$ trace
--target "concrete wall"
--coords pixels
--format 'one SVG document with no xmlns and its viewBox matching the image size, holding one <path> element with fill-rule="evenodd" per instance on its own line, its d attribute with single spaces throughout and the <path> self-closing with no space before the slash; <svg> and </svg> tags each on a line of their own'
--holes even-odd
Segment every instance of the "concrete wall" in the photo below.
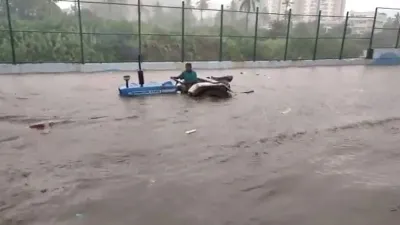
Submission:
<svg viewBox="0 0 400 225">
<path fill-rule="evenodd" d="M 41 64 L 20 64 L 16 65 L 6 64 L 0 64 L 0 74 L 18 74 L 41 73 L 77 73 L 81 72 L 86 73 L 116 71 L 133 71 L 138 69 L 138 63 L 98 63 L 78 64 L 56 63 L 43 63 Z M 245 68 L 249 69 L 254 68 L 271 68 L 294 67 L 323 66 L 333 66 L 356 65 L 367 65 L 371 63 L 371 60 L 359 59 L 347 59 L 345 60 L 318 60 L 314 61 L 310 60 L 298 61 L 268 61 L 246 62 L 233 62 L 229 61 L 219 62 L 215 61 L 205 62 L 192 62 L 194 67 L 196 70 L 209 69 L 234 69 Z M 143 70 L 151 71 L 152 70 L 182 70 L 184 67 L 184 63 L 176 62 L 144 62 L 142 65 Z"/>
<path fill-rule="evenodd" d="M 383 48 L 381 49 L 374 49 L 373 55 L 373 59 L 372 64 L 375 65 L 400 65 L 400 49 L 392 48 Z"/>
</svg>

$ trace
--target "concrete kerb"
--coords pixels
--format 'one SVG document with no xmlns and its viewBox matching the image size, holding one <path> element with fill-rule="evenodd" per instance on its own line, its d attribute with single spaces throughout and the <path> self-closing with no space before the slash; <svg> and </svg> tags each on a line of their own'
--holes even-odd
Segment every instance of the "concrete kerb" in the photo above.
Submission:
<svg viewBox="0 0 400 225">
<path fill-rule="evenodd" d="M 124 71 L 134 71 L 138 69 L 138 65 L 135 61 L 131 63 L 95 63 L 79 64 L 57 63 L 25 64 L 11 65 L 13 64 L 0 64 L 0 74 L 26 74 L 49 73 L 90 73 L 101 72 Z M 303 67 L 322 66 L 335 66 L 358 65 L 367 65 L 371 64 L 371 60 L 361 59 L 329 60 L 318 60 L 314 61 L 312 60 L 290 61 L 258 61 L 254 62 L 250 61 L 240 62 L 224 61 L 220 62 L 216 61 L 208 61 L 192 62 L 197 70 L 208 70 L 231 69 L 246 69 L 269 68 Z M 143 70 L 149 71 L 182 70 L 184 67 L 184 63 L 178 62 L 144 62 L 142 65 Z"/>
</svg>

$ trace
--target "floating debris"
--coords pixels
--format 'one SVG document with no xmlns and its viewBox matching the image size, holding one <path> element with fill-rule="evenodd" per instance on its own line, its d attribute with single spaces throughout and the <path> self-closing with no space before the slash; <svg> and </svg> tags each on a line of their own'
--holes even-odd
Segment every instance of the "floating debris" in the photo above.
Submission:
<svg viewBox="0 0 400 225">
<path fill-rule="evenodd" d="M 282 114 L 286 114 L 290 112 L 291 112 L 291 108 L 288 108 L 282 112 Z"/>
<path fill-rule="evenodd" d="M 66 124 L 71 123 L 74 121 L 66 120 L 51 120 L 49 121 L 43 121 L 39 122 L 29 125 L 29 128 L 33 129 L 42 130 L 48 129 L 54 126 L 54 125 L 61 124 Z"/>
<path fill-rule="evenodd" d="M 108 116 L 95 116 L 88 118 L 91 120 L 95 120 L 105 118 Z"/>
<path fill-rule="evenodd" d="M 191 129 L 193 130 L 189 130 L 184 133 L 188 134 L 191 134 L 196 132 L 198 130 L 195 129 Z"/>
<path fill-rule="evenodd" d="M 0 143 L 5 142 L 15 141 L 15 140 L 19 139 L 19 136 L 10 136 L 12 137 L 3 138 L 5 139 L 0 139 Z"/>
<path fill-rule="evenodd" d="M 241 92 L 242 93 L 248 94 L 256 92 L 253 90 L 250 90 Z"/>
<path fill-rule="evenodd" d="M 21 174 L 24 178 L 28 178 L 31 174 L 31 172 L 22 172 L 22 174 Z"/>
<path fill-rule="evenodd" d="M 47 127 L 48 127 L 52 126 L 50 121 L 42 121 L 44 122 L 40 122 L 33 124 L 29 125 L 29 128 L 34 129 L 43 130 Z"/>
</svg>

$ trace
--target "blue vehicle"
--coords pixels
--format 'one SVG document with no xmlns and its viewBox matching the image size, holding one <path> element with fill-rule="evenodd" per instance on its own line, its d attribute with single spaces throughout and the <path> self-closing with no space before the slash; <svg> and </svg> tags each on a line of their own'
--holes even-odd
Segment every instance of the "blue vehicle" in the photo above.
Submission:
<svg viewBox="0 0 400 225">
<path fill-rule="evenodd" d="M 149 82 L 145 83 L 144 78 L 144 74 L 141 68 L 141 58 L 139 54 L 138 61 L 139 62 L 138 79 L 139 83 L 129 83 L 130 79 L 129 75 L 124 76 L 125 85 L 119 86 L 119 95 L 125 97 L 167 94 L 177 93 L 180 89 L 179 85 L 180 81 L 175 79 L 174 82 L 169 80 L 164 82 Z M 231 92 L 229 83 L 232 81 L 233 77 L 231 76 L 224 76 L 222 77 L 218 77 L 198 78 L 198 82 L 190 87 L 187 93 L 189 96 L 196 97 L 206 96 L 222 98 L 227 98 L 231 97 Z"/>
<path fill-rule="evenodd" d="M 163 94 L 167 94 L 176 93 L 177 91 L 177 86 L 172 81 L 160 82 L 149 82 L 145 83 L 142 85 L 135 83 L 130 83 L 129 85 L 129 76 L 124 76 L 124 78 L 126 82 L 126 84 L 119 87 L 119 94 L 122 96 L 130 97 L 131 96 L 141 96 L 150 95 Z"/>
<path fill-rule="evenodd" d="M 118 88 L 120 96 L 130 97 L 131 96 L 140 96 L 160 94 L 175 93 L 177 92 L 177 87 L 172 81 L 160 82 L 149 82 L 145 83 L 144 78 L 144 74 L 141 67 L 141 55 L 138 55 L 138 63 L 139 69 L 137 73 L 138 73 L 138 78 L 139 84 L 135 83 L 129 83 L 130 77 L 129 75 L 124 76 L 123 78 L 125 81 L 125 85 L 123 85 Z"/>
</svg>

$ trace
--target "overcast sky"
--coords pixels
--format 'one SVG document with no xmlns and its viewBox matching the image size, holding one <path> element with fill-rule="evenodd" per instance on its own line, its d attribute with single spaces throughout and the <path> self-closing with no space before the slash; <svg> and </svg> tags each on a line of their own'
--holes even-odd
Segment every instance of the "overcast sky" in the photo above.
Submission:
<svg viewBox="0 0 400 225">
<path fill-rule="evenodd" d="M 400 8 L 400 0 L 347 0 L 346 9 L 346 11 L 352 11 L 350 10 L 359 11 L 373 11 L 377 6 L 379 7 L 383 7 Z M 213 7 L 217 7 L 221 4 L 227 4 L 232 1 L 230 0 L 210 0 L 211 4 L 212 3 Z M 59 5 L 64 8 L 68 8 L 71 3 L 60 3 Z M 192 1 L 196 3 L 196 0 Z M 142 1 L 145 2 L 145 0 Z M 159 1 L 162 2 L 162 0 Z"/>
</svg>

